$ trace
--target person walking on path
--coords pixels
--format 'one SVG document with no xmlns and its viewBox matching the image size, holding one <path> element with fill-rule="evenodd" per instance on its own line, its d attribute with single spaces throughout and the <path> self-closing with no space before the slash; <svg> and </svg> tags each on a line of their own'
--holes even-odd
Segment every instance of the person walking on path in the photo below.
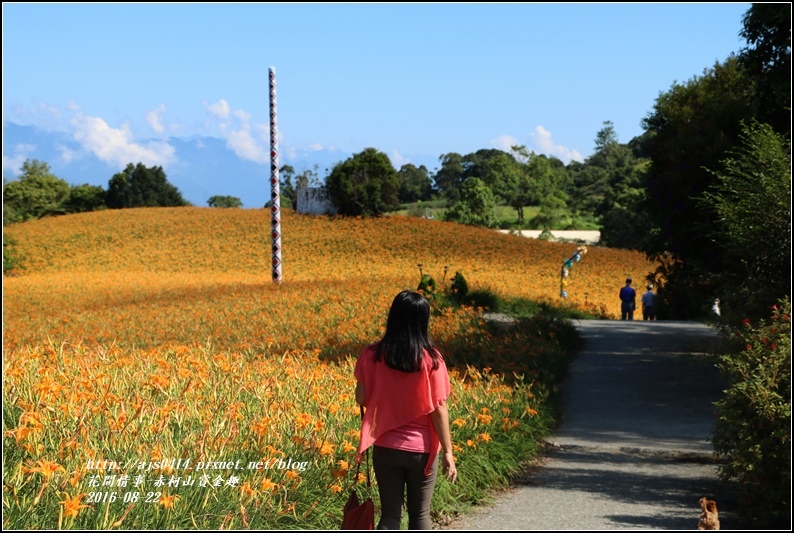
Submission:
<svg viewBox="0 0 794 533">
<path fill-rule="evenodd" d="M 620 290 L 619 295 L 621 302 L 621 320 L 633 320 L 633 316 L 636 305 L 636 292 L 632 286 L 632 279 L 627 277 L 625 286 Z"/>
<path fill-rule="evenodd" d="M 403 506 L 407 487 L 408 529 L 432 529 L 430 505 L 435 486 L 439 460 L 439 448 L 444 449 L 441 457 L 442 471 L 453 484 L 457 475 L 453 452 L 446 401 L 452 389 L 442 354 L 428 337 L 430 306 L 426 298 L 417 292 L 408 290 L 400 293 L 393 300 L 383 338 L 365 349 L 358 358 L 354 372 L 357 382 L 355 393 L 356 401 L 366 409 L 362 422 L 358 461 L 369 447 L 373 445 L 373 465 L 380 495 L 381 513 L 378 529 L 400 529 Z"/>
<path fill-rule="evenodd" d="M 647 291 L 642 295 L 641 300 L 643 316 L 643 320 L 656 320 L 655 307 L 655 295 L 653 292 L 653 285 L 648 283 L 647 287 Z"/>
</svg>

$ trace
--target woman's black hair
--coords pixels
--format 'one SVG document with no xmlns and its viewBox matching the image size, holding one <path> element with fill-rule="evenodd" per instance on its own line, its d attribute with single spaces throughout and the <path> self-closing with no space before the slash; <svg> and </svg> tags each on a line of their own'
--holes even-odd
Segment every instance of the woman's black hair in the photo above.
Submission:
<svg viewBox="0 0 794 533">
<path fill-rule="evenodd" d="M 437 368 L 440 355 L 438 348 L 431 341 L 428 334 L 428 329 L 430 314 L 430 304 L 424 296 L 415 291 L 407 290 L 401 292 L 394 299 L 388 317 L 386 331 L 383 337 L 377 345 L 375 360 L 379 362 L 382 358 L 390 368 L 406 372 L 417 372 L 421 370 L 425 353 L 429 354 L 433 363 L 433 369 Z"/>
</svg>

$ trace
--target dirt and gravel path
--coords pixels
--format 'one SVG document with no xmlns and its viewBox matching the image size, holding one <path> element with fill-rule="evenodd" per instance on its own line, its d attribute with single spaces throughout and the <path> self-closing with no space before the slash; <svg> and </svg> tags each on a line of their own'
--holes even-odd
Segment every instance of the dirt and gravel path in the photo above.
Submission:
<svg viewBox="0 0 794 533">
<path fill-rule="evenodd" d="M 564 418 L 549 443 L 549 451 L 537 467 L 530 469 L 508 490 L 495 496 L 495 504 L 486 505 L 448 525 L 444 529 L 486 530 L 697 530 L 700 496 L 717 500 L 723 529 L 730 529 L 734 500 L 722 490 L 710 440 L 714 427 L 714 404 L 724 387 L 708 354 L 717 346 L 717 331 L 700 323 L 672 321 L 645 322 L 592 320 L 576 322 L 585 342 L 572 367 L 563 389 Z"/>
</svg>

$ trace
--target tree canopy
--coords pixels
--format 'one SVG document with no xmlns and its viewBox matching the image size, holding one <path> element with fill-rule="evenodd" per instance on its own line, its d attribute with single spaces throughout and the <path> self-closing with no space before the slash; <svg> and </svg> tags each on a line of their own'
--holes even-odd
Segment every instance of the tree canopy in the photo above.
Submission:
<svg viewBox="0 0 794 533">
<path fill-rule="evenodd" d="M 341 215 L 360 216 L 378 216 L 389 210 L 399 207 L 399 178 L 387 155 L 373 148 L 367 149 L 336 165 L 325 181 L 329 196 Z"/>
<path fill-rule="evenodd" d="M 715 276 L 723 310 L 737 322 L 747 316 L 764 316 L 772 306 L 791 293 L 791 151 L 790 140 L 774 131 L 771 126 L 753 121 L 743 127 L 739 145 L 731 151 L 715 170 L 710 170 L 716 181 L 704 195 L 702 202 L 716 213 L 716 224 L 711 233 L 711 238 L 720 246 L 724 263 Z"/>
<path fill-rule="evenodd" d="M 172 207 L 189 205 L 175 186 L 169 183 L 161 165 L 148 168 L 141 163 L 134 165 L 130 163 L 123 171 L 114 175 L 110 180 L 107 193 L 107 207 L 112 208 L 153 207 Z"/>
<path fill-rule="evenodd" d="M 207 202 L 209 207 L 230 208 L 237 208 L 242 207 L 243 203 L 239 198 L 232 196 L 215 195 L 209 198 Z"/>
<path fill-rule="evenodd" d="M 57 177 L 52 173 L 48 164 L 34 159 L 23 162 L 19 179 L 4 183 L 3 193 L 4 215 L 4 224 L 35 219 L 64 212 L 62 205 L 69 195 L 70 187 L 66 181 Z"/>
</svg>

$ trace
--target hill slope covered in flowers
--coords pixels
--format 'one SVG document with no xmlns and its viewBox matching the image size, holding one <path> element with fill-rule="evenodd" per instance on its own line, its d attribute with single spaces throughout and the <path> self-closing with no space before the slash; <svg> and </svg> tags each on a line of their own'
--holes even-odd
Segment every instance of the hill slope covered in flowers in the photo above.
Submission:
<svg viewBox="0 0 794 533">
<path fill-rule="evenodd" d="M 576 248 L 436 221 L 394 216 L 370 220 L 283 215 L 284 283 L 271 282 L 270 219 L 266 210 L 177 208 L 104 211 L 32 221 L 6 228 L 26 269 L 4 279 L 3 377 L 4 527 L 13 529 L 98 528 L 178 529 L 229 528 L 337 528 L 347 491 L 353 484 L 358 422 L 351 365 L 360 349 L 382 333 L 388 307 L 396 292 L 419 284 L 419 264 L 441 284 L 445 265 L 464 274 L 471 289 L 558 303 L 560 267 Z M 437 519 L 483 497 L 484 490 L 503 483 L 535 451 L 552 422 L 547 400 L 558 382 L 570 353 L 560 346 L 564 323 L 532 320 L 508 334 L 495 333 L 478 320 L 478 310 L 463 307 L 438 310 L 431 321 L 431 334 L 444 349 L 454 384 L 450 410 L 460 478 L 454 487 L 441 481 L 432 505 Z M 627 275 L 640 279 L 653 268 L 638 254 L 594 248 L 571 270 L 566 306 L 616 309 L 616 293 Z M 228 466 L 211 470 L 199 468 L 200 463 Z"/>
</svg>

